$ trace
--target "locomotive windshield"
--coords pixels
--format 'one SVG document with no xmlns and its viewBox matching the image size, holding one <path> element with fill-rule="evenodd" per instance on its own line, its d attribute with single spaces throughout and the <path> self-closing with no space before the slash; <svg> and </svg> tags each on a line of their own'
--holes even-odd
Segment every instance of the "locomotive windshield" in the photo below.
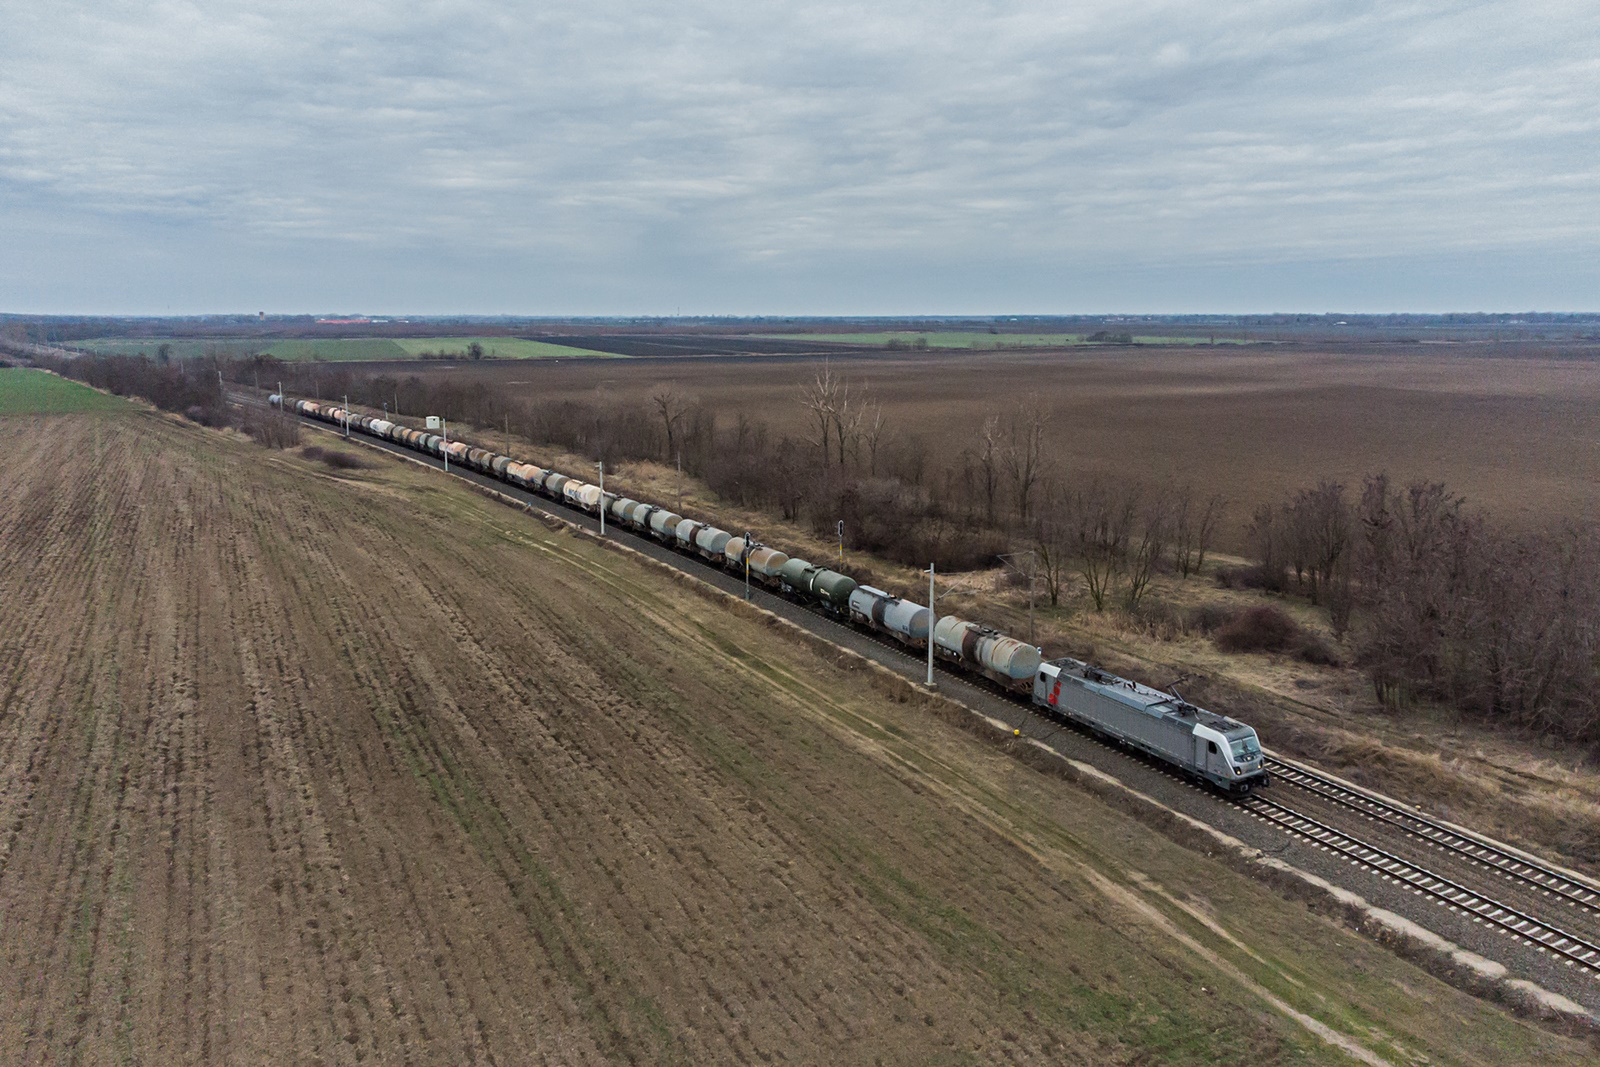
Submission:
<svg viewBox="0 0 1600 1067">
<path fill-rule="evenodd" d="M 1235 759 L 1250 759 L 1260 755 L 1260 749 L 1257 739 L 1254 733 L 1246 736 L 1232 739 L 1230 748 Z"/>
</svg>

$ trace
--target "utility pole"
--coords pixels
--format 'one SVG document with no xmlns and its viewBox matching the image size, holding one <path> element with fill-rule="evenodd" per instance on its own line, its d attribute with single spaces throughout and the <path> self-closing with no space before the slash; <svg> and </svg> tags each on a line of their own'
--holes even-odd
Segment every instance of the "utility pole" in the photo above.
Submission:
<svg viewBox="0 0 1600 1067">
<path fill-rule="evenodd" d="M 596 464 L 599 471 L 599 487 L 601 494 L 599 505 L 600 524 L 599 528 L 601 537 L 605 537 L 605 519 L 607 510 L 604 485 L 604 464 L 602 460 Z"/>
<path fill-rule="evenodd" d="M 344 396 L 343 414 L 344 426 L 344 436 L 348 439 L 350 435 L 349 432 L 349 425 L 350 417 L 348 407 L 348 396 L 346 393 Z"/>
<path fill-rule="evenodd" d="M 508 456 L 510 451 L 509 444 L 509 410 L 505 416 L 505 452 Z M 602 474 L 602 490 L 603 488 L 603 472 Z"/>
<path fill-rule="evenodd" d="M 677 482 L 678 510 L 681 514 L 682 509 L 683 487 L 681 449 L 677 451 L 676 459 L 677 461 Z"/>
<path fill-rule="evenodd" d="M 448 460 L 449 456 L 448 447 L 448 433 L 447 420 L 441 418 L 442 442 L 441 450 L 443 457 L 445 473 L 448 473 Z"/>
<path fill-rule="evenodd" d="M 927 662 L 926 685 L 930 689 L 934 687 L 934 639 L 937 620 L 935 609 L 935 563 L 931 561 L 928 569 L 929 579 L 929 630 L 927 650 Z"/>
</svg>

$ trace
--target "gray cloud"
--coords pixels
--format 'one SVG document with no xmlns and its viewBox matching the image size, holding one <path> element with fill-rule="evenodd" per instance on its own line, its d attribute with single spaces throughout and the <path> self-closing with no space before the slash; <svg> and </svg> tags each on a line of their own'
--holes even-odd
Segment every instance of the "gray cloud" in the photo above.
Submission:
<svg viewBox="0 0 1600 1067">
<path fill-rule="evenodd" d="M 1591 3 L 1350 2 L 1292 1 L 851 4 L 567 2 L 508 7 L 464 0 L 423 3 L 0 3 L 0 241 L 18 252 L 0 261 L 0 304 L 40 310 L 199 310 L 232 307 L 551 311 L 916 311 L 1175 309 L 1203 299 L 1235 308 L 1593 306 L 1600 181 L 1600 14 Z"/>
</svg>

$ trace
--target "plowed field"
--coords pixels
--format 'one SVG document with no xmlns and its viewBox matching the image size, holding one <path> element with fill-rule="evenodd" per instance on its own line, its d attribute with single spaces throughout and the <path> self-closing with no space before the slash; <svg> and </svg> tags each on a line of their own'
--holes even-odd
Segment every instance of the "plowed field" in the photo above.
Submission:
<svg viewBox="0 0 1600 1067">
<path fill-rule="evenodd" d="M 921 702 L 635 560 L 391 461 L 348 475 L 144 412 L 124 416 L 0 419 L 0 1060 L 179 1063 L 1349 1062 L 1342 1047 L 1404 1062 L 1580 1062 L 1585 1050 L 1472 999 L 934 716 Z"/>
</svg>

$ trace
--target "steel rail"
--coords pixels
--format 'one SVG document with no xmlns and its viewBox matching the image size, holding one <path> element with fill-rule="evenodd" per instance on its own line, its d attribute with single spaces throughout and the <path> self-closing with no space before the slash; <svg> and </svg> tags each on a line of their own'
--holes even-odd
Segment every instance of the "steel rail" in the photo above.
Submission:
<svg viewBox="0 0 1600 1067">
<path fill-rule="evenodd" d="M 1459 831 L 1311 771 L 1268 757 L 1274 777 L 1308 792 L 1367 816 L 1397 827 L 1405 832 L 1453 853 L 1458 854 L 1498 874 L 1564 900 L 1577 907 L 1600 914 L 1600 891 L 1560 872 L 1490 843 Z"/>
<path fill-rule="evenodd" d="M 1295 835 L 1332 850 L 1369 869 L 1393 878 L 1423 895 L 1469 913 L 1484 922 L 1503 929 L 1524 942 L 1557 955 L 1591 972 L 1591 977 L 1600 977 L 1600 947 L 1579 937 L 1424 868 L 1418 864 L 1360 840 L 1339 829 L 1255 794 L 1240 802 L 1243 808 Z"/>
</svg>

